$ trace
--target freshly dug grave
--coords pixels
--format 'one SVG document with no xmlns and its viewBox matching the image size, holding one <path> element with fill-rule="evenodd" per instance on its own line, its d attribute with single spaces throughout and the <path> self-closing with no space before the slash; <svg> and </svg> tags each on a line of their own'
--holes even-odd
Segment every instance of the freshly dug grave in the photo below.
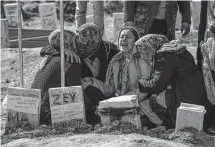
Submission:
<svg viewBox="0 0 215 147">
<path fill-rule="evenodd" d="M 118 126 L 107 126 L 101 127 L 99 124 L 93 127 L 85 124 L 82 124 L 83 128 L 79 128 L 53 129 L 48 126 L 40 126 L 40 128 L 36 130 L 32 130 L 25 128 L 26 130 L 15 128 L 9 132 L 6 132 L 5 135 L 1 136 L 1 141 L 3 146 L 108 146 L 124 146 L 122 147 L 131 146 L 154 146 L 152 147 L 161 146 L 187 146 L 215 147 L 215 137 L 209 135 L 204 132 L 198 132 L 197 130 L 189 128 L 183 130 L 176 133 L 175 134 L 173 129 L 168 130 L 164 127 L 157 128 L 148 130 L 149 129 L 138 130 L 133 127 L 128 125 L 122 124 Z M 19 62 L 18 49 L 1 49 L 1 100 L 2 102 L 6 94 L 7 88 L 8 86 L 16 87 L 20 86 L 19 77 Z M 38 56 L 41 48 L 36 48 L 32 49 L 23 49 L 24 61 L 24 69 L 25 87 L 30 87 L 36 72 L 39 68 L 42 57 Z M 197 40 L 197 31 L 191 32 L 189 36 L 182 41 L 187 45 L 189 51 L 195 56 Z M 4 104 L 2 107 L 1 121 L 2 119 L 1 125 L 3 129 L 6 118 L 6 108 Z M 178 37 L 180 34 L 178 31 L 177 33 Z"/>
</svg>

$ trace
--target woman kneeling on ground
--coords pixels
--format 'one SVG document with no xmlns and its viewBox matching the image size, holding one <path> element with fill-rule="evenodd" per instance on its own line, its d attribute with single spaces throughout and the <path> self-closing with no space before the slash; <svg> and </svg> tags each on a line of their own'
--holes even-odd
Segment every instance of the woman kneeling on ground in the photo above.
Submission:
<svg viewBox="0 0 215 147">
<path fill-rule="evenodd" d="M 177 108 L 180 106 L 181 102 L 200 105 L 205 106 L 207 113 L 206 111 L 204 122 L 204 130 L 211 126 L 211 113 L 208 106 L 211 105 L 207 98 L 206 90 L 202 72 L 200 67 L 195 64 L 194 59 L 190 52 L 186 50 L 186 46 L 185 46 L 175 40 L 168 43 L 164 44 L 161 48 L 158 46 L 154 48 L 150 46 L 156 46 L 156 43 L 160 41 L 160 38 L 155 36 L 150 39 L 146 41 L 146 36 L 151 37 L 147 35 L 140 39 L 135 43 L 136 47 L 137 47 L 137 51 L 142 52 L 147 59 L 148 57 L 148 63 L 151 63 L 154 68 L 154 70 L 150 79 L 142 78 L 139 81 L 138 86 L 141 93 L 149 93 L 148 99 L 152 94 L 159 94 L 158 98 L 165 98 L 165 106 L 170 113 L 172 120 L 173 127 L 175 125 L 176 115 Z M 155 44 L 150 44 L 150 42 L 155 42 Z M 153 110 L 156 112 L 156 109 Z M 160 92 L 165 91 L 162 93 Z"/>
<path fill-rule="evenodd" d="M 92 24 L 85 24 L 77 28 L 78 34 L 68 30 L 65 30 L 64 37 L 65 55 L 66 53 L 65 59 L 67 59 L 65 62 L 65 86 L 72 86 L 81 85 L 81 78 L 88 77 L 93 77 L 102 81 L 104 81 L 106 72 L 109 62 L 114 55 L 119 52 L 117 46 L 110 42 L 104 41 L 101 38 L 99 30 L 96 25 Z M 52 32 L 49 37 L 49 43 L 51 44 L 43 48 L 40 52 L 41 56 L 46 56 L 47 58 L 43 63 L 41 69 L 37 72 L 31 88 L 40 89 L 42 90 L 42 98 L 41 115 L 40 124 L 51 124 L 51 119 L 49 102 L 48 89 L 56 87 L 61 87 L 60 77 L 60 31 L 59 29 Z M 91 92 L 92 88 L 90 87 L 84 91 L 84 97 L 86 109 L 86 117 L 88 124 L 95 119 L 99 120 L 99 117 L 94 114 L 96 107 L 87 97 L 89 91 Z M 80 62 L 82 64 L 76 64 Z"/>
<path fill-rule="evenodd" d="M 90 86 L 97 90 L 97 92 L 91 93 L 92 94 L 87 96 L 98 105 L 100 102 L 95 100 L 95 97 L 99 95 L 99 97 L 103 99 L 107 99 L 111 97 L 126 95 L 139 94 L 138 86 L 138 82 L 141 77 L 148 79 L 149 78 L 152 66 L 144 59 L 143 54 L 134 56 L 136 53 L 134 49 L 134 43 L 139 39 L 139 35 L 135 28 L 130 27 L 126 27 L 121 30 L 119 34 L 118 45 L 121 51 L 113 57 L 109 65 L 106 76 L 106 80 L 107 81 L 103 82 L 94 78 L 90 78 L 88 77 L 84 79 L 83 88 L 87 88 Z M 145 100 L 142 105 L 144 105 L 142 110 L 144 114 L 148 117 L 151 122 L 158 126 L 162 124 L 163 122 L 151 109 L 150 105 L 149 100 Z M 163 36 L 160 37 L 161 40 L 158 47 L 162 46 L 164 43 L 169 42 L 167 38 Z M 139 95 L 140 97 L 143 95 Z"/>
</svg>

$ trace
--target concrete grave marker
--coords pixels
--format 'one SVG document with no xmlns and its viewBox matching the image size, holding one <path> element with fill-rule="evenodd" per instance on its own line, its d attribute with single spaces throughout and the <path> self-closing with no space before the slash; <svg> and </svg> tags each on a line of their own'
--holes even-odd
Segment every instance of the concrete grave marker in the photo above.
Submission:
<svg viewBox="0 0 215 147">
<path fill-rule="evenodd" d="M 7 19 L 1 19 L 1 48 L 9 48 L 10 44 L 9 33 L 8 27 L 8 23 Z"/>
<path fill-rule="evenodd" d="M 73 122 L 77 120 L 81 120 L 85 122 L 85 109 L 84 104 L 82 87 L 80 86 L 73 86 L 69 87 L 49 88 L 49 95 L 51 114 L 51 118 L 53 127 L 57 128 L 60 127 L 69 127 L 67 126 L 73 127 Z"/>
<path fill-rule="evenodd" d="M 89 15 L 93 15 L 93 3 L 92 2 L 88 2 L 87 5 L 87 17 Z"/>
<path fill-rule="evenodd" d="M 200 15 L 201 5 L 201 1 L 193 1 L 191 2 L 191 6 L 192 10 L 191 8 L 192 12 L 192 26 L 194 30 L 198 30 L 199 25 L 200 21 Z"/>
<path fill-rule="evenodd" d="M 114 25 L 113 28 L 114 26 L 113 32 L 114 30 L 113 34 L 114 42 L 117 41 L 119 32 L 122 28 L 123 27 L 124 19 L 124 14 L 122 13 L 113 13 L 114 24 L 112 25 Z"/>
<path fill-rule="evenodd" d="M 176 125 L 175 132 L 178 132 L 176 131 L 186 127 L 191 127 L 195 128 L 200 131 L 201 131 L 203 127 L 204 115 L 206 112 L 204 106 L 197 105 L 185 103 L 181 103 L 180 107 L 178 109 L 177 107 L 177 112 Z"/>
<path fill-rule="evenodd" d="M 94 23 L 93 19 L 93 15 L 89 15 L 87 16 L 86 17 L 86 22 L 89 23 Z"/>
<path fill-rule="evenodd" d="M 42 3 L 44 4 L 40 4 L 39 7 L 39 14 L 41 21 L 41 28 L 44 29 L 52 30 L 57 29 L 57 16 L 55 3 Z"/>
<path fill-rule="evenodd" d="M 140 115 L 138 109 L 139 109 L 139 105 L 138 100 L 136 95 L 125 95 L 123 96 L 115 97 L 102 101 L 99 102 L 99 107 L 98 107 L 102 125 L 111 125 L 115 120 L 119 120 L 121 122 L 125 122 L 130 123 L 134 125 L 139 129 L 141 129 L 141 124 Z M 116 114 L 121 111 L 123 111 L 123 113 L 121 114 Z M 115 108 L 115 112 L 111 111 Z"/>
<path fill-rule="evenodd" d="M 17 3 L 13 3 L 9 4 L 5 4 L 4 6 L 5 16 L 7 18 L 8 22 L 8 26 L 11 27 L 16 27 L 17 29 L 18 25 L 18 20 L 17 7 Z M 23 18 L 21 14 L 21 19 L 23 23 Z"/>
<path fill-rule="evenodd" d="M 41 96 L 41 90 L 39 89 L 31 89 L 12 87 L 10 87 L 6 90 L 8 90 L 7 97 L 7 117 L 6 128 L 10 129 L 11 128 L 19 128 L 17 127 L 23 128 L 28 127 L 28 126 L 35 129 L 39 127 L 40 121 L 40 116 Z"/>
</svg>

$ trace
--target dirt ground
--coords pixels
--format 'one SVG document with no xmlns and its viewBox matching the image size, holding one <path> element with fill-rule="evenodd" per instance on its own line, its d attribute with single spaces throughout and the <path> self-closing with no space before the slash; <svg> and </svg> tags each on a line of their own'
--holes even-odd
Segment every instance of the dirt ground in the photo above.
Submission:
<svg viewBox="0 0 215 147">
<path fill-rule="evenodd" d="M 94 146 L 108 147 L 111 146 L 124 147 L 128 146 L 137 147 L 139 146 L 144 147 L 144 146 L 149 147 L 165 147 L 174 146 L 183 147 L 188 146 L 215 147 L 215 136 L 208 135 L 204 132 L 199 132 L 194 129 L 185 129 L 179 132 L 175 133 L 173 129 L 168 130 L 164 127 L 157 128 L 149 130 L 145 129 L 141 130 L 132 130 L 131 128 L 127 128 L 123 130 L 120 126 L 115 127 L 109 126 L 102 127 L 98 125 L 93 128 L 86 125 L 84 129 L 78 130 L 80 129 L 65 128 L 67 129 L 57 130 L 53 129 L 47 126 L 42 126 L 36 130 L 27 131 L 20 129 L 16 129 L 12 132 L 10 134 L 1 136 L 1 142 L 2 146 L 6 147 L 17 146 L 45 146 L 49 147 L 60 146 L 85 146 L 89 147 Z M 19 77 L 19 57 L 17 48 L 10 48 L 6 49 L 1 49 L 1 103 L 5 97 L 7 91 L 7 87 L 16 87 L 20 86 Z M 36 72 L 39 68 L 42 58 L 39 54 L 41 48 L 23 48 L 24 66 L 24 71 L 25 87 L 30 87 Z M 183 42 L 186 44 L 188 49 L 195 57 L 197 40 L 197 31 L 193 31 L 185 38 L 183 38 Z M 5 105 L 2 105 L 1 110 L 1 129 L 3 129 L 6 118 L 6 109 Z M 111 17 L 106 18 L 106 27 L 106 32 L 111 32 L 113 27 L 111 22 L 113 21 Z M 111 41 L 113 37 L 111 33 L 108 33 L 106 38 Z M 178 39 L 180 35 L 180 32 L 176 32 Z M 69 27 L 74 28 L 74 25 L 66 26 Z M 32 25 L 33 23 L 28 22 Z"/>
</svg>

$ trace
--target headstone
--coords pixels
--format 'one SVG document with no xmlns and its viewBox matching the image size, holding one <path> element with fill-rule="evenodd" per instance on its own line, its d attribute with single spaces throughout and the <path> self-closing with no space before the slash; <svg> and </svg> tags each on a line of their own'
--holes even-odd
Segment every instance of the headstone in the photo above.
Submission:
<svg viewBox="0 0 215 147">
<path fill-rule="evenodd" d="M 72 87 L 67 87 L 53 88 L 49 89 L 49 95 L 51 114 L 52 125 L 54 128 L 65 127 L 73 127 L 74 123 L 76 120 L 80 120 L 85 122 L 85 109 L 84 104 L 82 87 L 80 86 L 70 86 Z"/>
<path fill-rule="evenodd" d="M 177 107 L 177 112 L 176 125 L 175 132 L 178 132 L 176 131 L 186 127 L 191 127 L 195 128 L 200 131 L 201 131 L 203 127 L 204 115 L 206 112 L 204 106 L 197 105 L 185 103 L 181 103 L 180 107 L 178 109 Z"/>
<path fill-rule="evenodd" d="M 7 19 L 1 19 L 1 48 L 9 48 L 10 47 L 9 32 L 8 27 L 8 23 Z"/>
<path fill-rule="evenodd" d="M 198 30 L 199 25 L 200 21 L 200 15 L 201 5 L 201 1 L 192 1 L 191 4 L 192 10 L 191 8 L 192 12 L 192 26 L 194 30 Z"/>
<path fill-rule="evenodd" d="M 93 3 L 92 2 L 88 2 L 87 5 L 87 17 L 89 15 L 93 15 Z"/>
<path fill-rule="evenodd" d="M 86 19 L 87 23 L 94 23 L 93 20 L 93 15 L 89 15 L 85 17 L 87 18 Z"/>
<path fill-rule="evenodd" d="M 124 19 L 124 14 L 122 13 L 113 13 L 114 24 L 112 25 L 114 25 L 113 28 L 114 26 L 113 33 L 114 42 L 116 42 L 118 38 L 119 32 L 122 28 L 123 27 Z"/>
<path fill-rule="evenodd" d="M 117 120 L 121 122 L 125 122 L 133 124 L 135 126 L 139 129 L 141 129 L 141 123 L 139 111 L 139 104 L 136 95 L 126 95 L 124 96 L 114 97 L 107 100 L 101 101 L 99 103 L 99 107 L 98 107 L 100 118 L 101 116 L 101 121 L 102 125 L 111 125 L 112 123 L 113 122 Z"/>
<path fill-rule="evenodd" d="M 9 87 L 7 92 L 7 116 L 6 129 L 23 128 L 27 129 L 26 128 L 28 127 L 32 129 L 35 129 L 39 127 L 40 120 L 40 116 L 41 96 L 41 90 L 39 89 L 30 89 L 13 87 Z"/>
<path fill-rule="evenodd" d="M 44 29 L 52 30 L 57 29 L 57 16 L 55 3 L 42 3 L 44 4 L 39 4 L 39 15 L 41 20 L 40 24 L 41 22 L 41 28 Z"/>
<path fill-rule="evenodd" d="M 17 29 L 18 25 L 18 20 L 17 7 L 17 3 L 13 3 L 9 4 L 5 4 L 4 6 L 5 16 L 7 18 L 8 22 L 8 26 L 11 27 L 16 27 Z M 22 19 L 21 17 L 22 23 L 23 21 L 23 17 Z M 22 17 L 22 15 L 20 16 Z"/>
</svg>

